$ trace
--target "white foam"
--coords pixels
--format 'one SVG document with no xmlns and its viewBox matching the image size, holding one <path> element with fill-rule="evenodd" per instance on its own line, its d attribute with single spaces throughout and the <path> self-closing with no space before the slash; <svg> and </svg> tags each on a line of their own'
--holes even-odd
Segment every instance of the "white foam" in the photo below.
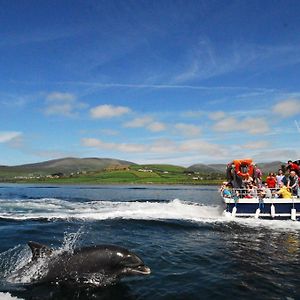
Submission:
<svg viewBox="0 0 300 300">
<path fill-rule="evenodd" d="M 20 298 L 12 296 L 10 293 L 4 293 L 0 292 L 0 299 L 3 300 L 21 300 L 24 298 Z"/>
<path fill-rule="evenodd" d="M 285 230 L 300 231 L 300 222 L 296 222 L 289 220 L 266 220 L 250 218 L 229 218 L 222 216 L 222 206 L 204 205 L 175 199 L 169 202 L 142 202 L 138 201 L 130 202 L 101 201 L 75 202 L 52 198 L 41 198 L 43 199 L 0 200 L 0 204 L 1 208 L 0 217 L 4 218 L 17 220 L 38 219 L 62 219 L 66 220 L 71 219 L 94 220 L 120 219 L 152 220 L 180 220 L 204 223 L 229 223 L 234 222 L 242 226 L 255 227 L 267 227 L 277 230 Z"/>
<path fill-rule="evenodd" d="M 278 231 L 300 231 L 300 222 L 297 221 L 293 221 L 289 219 L 287 220 L 272 220 L 249 218 L 234 218 L 236 219 L 230 221 L 233 221 L 239 224 L 244 226 L 258 228 L 263 227 L 267 227 L 270 229 Z"/>
<path fill-rule="evenodd" d="M 47 198 L 34 200 L 8 200 L 4 206 L 1 200 L 1 208 L 0 217 L 19 220 L 34 219 L 66 219 L 70 218 L 100 220 L 120 218 L 125 219 L 136 219 L 151 220 L 168 219 L 193 220 L 201 218 L 208 219 L 216 218 L 220 216 L 219 209 L 217 206 L 206 206 L 193 203 L 189 203 L 176 199 L 170 202 L 123 202 L 103 201 L 81 202 L 71 202 L 62 200 Z"/>
<path fill-rule="evenodd" d="M 7 269 L 4 275 L 5 279 L 6 280 L 11 283 L 30 283 L 41 278 L 46 274 L 48 267 L 49 262 L 53 259 L 58 255 L 65 251 L 69 252 L 73 250 L 79 238 L 83 234 L 82 227 L 77 232 L 73 233 L 67 233 L 65 234 L 63 243 L 61 247 L 57 249 L 53 250 L 52 254 L 48 258 L 47 256 L 37 259 L 33 264 L 31 261 L 32 254 L 28 246 L 17 246 L 7 251 L 0 254 L 0 258 L 4 261 Z M 2 300 L 1 296 L 0 300 Z"/>
</svg>

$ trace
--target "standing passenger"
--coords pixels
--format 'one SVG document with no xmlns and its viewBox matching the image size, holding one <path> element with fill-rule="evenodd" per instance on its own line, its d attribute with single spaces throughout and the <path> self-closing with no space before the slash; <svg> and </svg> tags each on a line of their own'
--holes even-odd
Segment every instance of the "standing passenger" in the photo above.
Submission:
<svg viewBox="0 0 300 300">
<path fill-rule="evenodd" d="M 254 173 L 255 183 L 258 188 L 261 188 L 262 186 L 262 171 L 257 167 L 259 166 L 255 165 L 255 169 Z"/>
<path fill-rule="evenodd" d="M 275 188 L 276 186 L 276 179 L 274 175 L 274 173 L 269 173 L 268 178 L 267 176 L 266 181 L 268 188 Z"/>
<path fill-rule="evenodd" d="M 294 163 L 290 160 L 288 161 L 287 170 L 289 170 L 289 172 L 294 171 L 295 171 L 295 172 L 299 177 L 300 175 L 300 167 L 295 163 Z"/>
<path fill-rule="evenodd" d="M 282 179 L 284 178 L 283 170 L 281 169 L 279 169 L 277 175 L 276 176 L 277 186 L 278 188 L 281 181 L 282 183 Z"/>
<path fill-rule="evenodd" d="M 287 187 L 291 189 L 292 194 L 299 197 L 299 180 L 298 176 L 297 176 L 295 171 L 291 171 L 289 176 L 288 181 Z"/>
</svg>

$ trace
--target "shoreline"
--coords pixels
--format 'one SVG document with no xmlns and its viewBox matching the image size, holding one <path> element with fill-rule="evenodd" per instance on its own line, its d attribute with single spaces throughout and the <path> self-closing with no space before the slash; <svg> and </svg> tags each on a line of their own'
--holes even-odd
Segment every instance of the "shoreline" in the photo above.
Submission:
<svg viewBox="0 0 300 300">
<path fill-rule="evenodd" d="M 217 186 L 222 184 L 222 180 L 211 180 L 213 181 L 196 182 L 198 183 L 188 182 L 181 182 L 183 183 L 177 182 L 142 182 L 88 182 L 84 182 L 86 181 L 78 182 L 70 182 L 48 181 L 0 181 L 0 184 L 16 184 L 25 185 L 29 184 L 42 185 L 54 185 L 77 186 L 82 185 L 89 186 L 87 185 L 99 186 L 103 185 L 104 186 L 118 186 L 125 185 L 140 186 L 144 185 L 149 186 L 153 185 L 164 186 L 172 185 L 173 186 L 177 185 L 184 186 L 184 185 L 189 186 Z"/>
</svg>

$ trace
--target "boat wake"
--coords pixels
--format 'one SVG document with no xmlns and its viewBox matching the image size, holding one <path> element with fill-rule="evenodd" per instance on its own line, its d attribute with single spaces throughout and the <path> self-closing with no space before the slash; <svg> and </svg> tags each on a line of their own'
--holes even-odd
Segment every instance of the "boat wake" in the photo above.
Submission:
<svg viewBox="0 0 300 300">
<path fill-rule="evenodd" d="M 300 230 L 300 222 L 296 222 L 289 220 L 266 220 L 250 218 L 228 218 L 223 215 L 223 207 L 216 205 L 207 205 L 175 199 L 171 201 L 128 201 L 124 202 L 110 201 L 99 201 L 75 202 L 54 198 L 42 198 L 38 199 L 1 199 L 0 204 L 1 208 L 0 219 L 17 221 L 32 220 L 64 220 L 68 221 L 77 220 L 89 221 L 96 220 L 122 219 L 129 220 L 149 220 L 153 221 L 168 220 L 172 220 L 187 221 L 199 223 L 233 223 L 241 226 L 260 227 L 264 226 L 280 230 Z"/>
<path fill-rule="evenodd" d="M 171 201 L 156 202 L 150 201 L 133 201 L 121 202 L 107 201 L 72 202 L 54 198 L 43 198 L 41 199 L 3 200 L 0 200 L 1 207 L 0 218 L 4 219 L 13 220 L 46 219 L 46 220 L 61 219 L 103 220 L 110 219 L 126 219 L 149 220 L 173 219 L 199 221 L 202 220 L 214 220 L 220 217 L 222 209 L 218 206 L 208 206 L 195 203 L 182 201 L 178 199 Z"/>
</svg>

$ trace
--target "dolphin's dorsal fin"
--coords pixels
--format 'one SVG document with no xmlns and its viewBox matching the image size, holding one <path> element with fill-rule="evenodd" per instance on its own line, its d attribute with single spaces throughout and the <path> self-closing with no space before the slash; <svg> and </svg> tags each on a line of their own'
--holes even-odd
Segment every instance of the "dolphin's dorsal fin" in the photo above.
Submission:
<svg viewBox="0 0 300 300">
<path fill-rule="evenodd" d="M 30 241 L 28 244 L 32 252 L 32 260 L 36 260 L 41 257 L 44 257 L 51 254 L 53 250 L 47 246 L 40 244 L 39 243 Z"/>
</svg>

